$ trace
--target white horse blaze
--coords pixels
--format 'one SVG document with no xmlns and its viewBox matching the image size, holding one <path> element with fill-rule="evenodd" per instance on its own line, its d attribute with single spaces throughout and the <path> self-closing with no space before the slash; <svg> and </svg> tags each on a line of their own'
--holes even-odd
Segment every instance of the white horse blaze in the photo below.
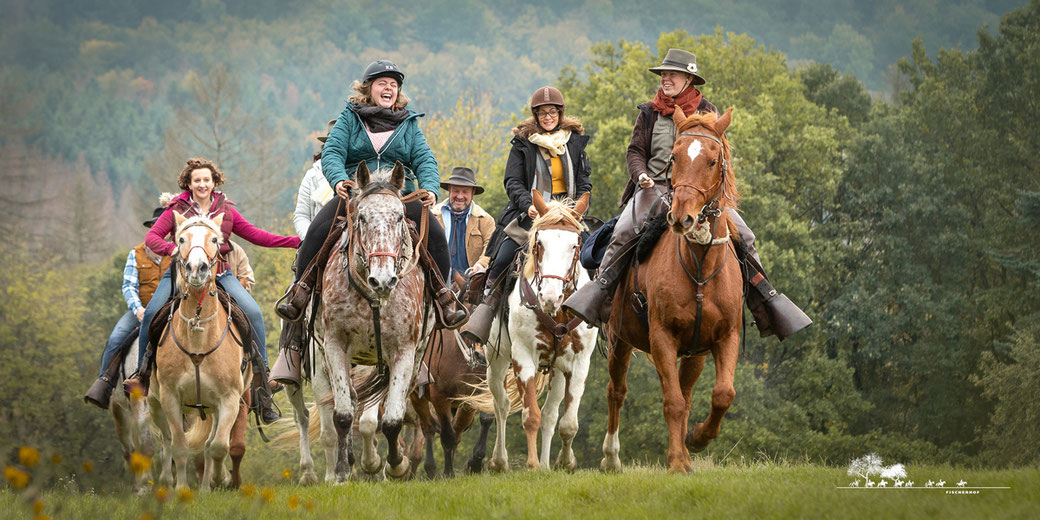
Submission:
<svg viewBox="0 0 1040 520">
<path fill-rule="evenodd" d="M 687 153 L 692 163 L 698 157 L 702 150 L 702 145 L 700 141 L 694 140 L 687 149 Z"/>
</svg>

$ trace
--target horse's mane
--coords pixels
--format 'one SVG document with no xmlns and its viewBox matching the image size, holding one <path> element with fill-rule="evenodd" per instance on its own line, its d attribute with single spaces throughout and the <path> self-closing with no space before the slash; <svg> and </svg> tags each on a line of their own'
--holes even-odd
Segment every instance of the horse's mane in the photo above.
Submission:
<svg viewBox="0 0 1040 520">
<path fill-rule="evenodd" d="M 202 216 L 195 216 L 189 218 L 183 222 L 176 228 L 175 236 L 179 235 L 187 228 L 196 225 L 203 225 L 205 226 L 218 235 L 218 244 L 223 244 L 223 234 L 220 228 L 209 218 Z"/>
<path fill-rule="evenodd" d="M 700 126 L 707 134 L 712 135 L 720 139 L 723 143 L 726 166 L 726 195 L 720 199 L 720 207 L 737 207 L 740 198 L 735 179 L 735 172 L 731 156 L 731 146 L 725 134 L 719 135 L 715 130 L 714 126 L 719 116 L 713 111 L 702 113 L 696 113 L 688 116 L 677 126 L 677 134 Z"/>
<path fill-rule="evenodd" d="M 555 225 L 571 226 L 580 232 L 585 229 L 584 223 L 571 210 L 576 202 L 568 198 L 561 201 L 547 201 L 547 212 L 541 215 L 533 221 L 531 229 L 528 233 L 528 241 L 526 258 L 523 273 L 525 277 L 533 276 L 536 267 L 533 251 L 536 241 L 535 237 L 538 230 L 544 227 Z"/>
</svg>

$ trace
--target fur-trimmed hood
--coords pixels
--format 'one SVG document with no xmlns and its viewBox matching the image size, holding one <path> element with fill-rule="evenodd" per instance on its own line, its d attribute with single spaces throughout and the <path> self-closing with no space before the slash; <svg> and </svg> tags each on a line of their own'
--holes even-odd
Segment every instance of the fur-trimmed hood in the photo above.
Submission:
<svg viewBox="0 0 1040 520">
<path fill-rule="evenodd" d="M 531 135 L 535 133 L 539 133 L 540 129 L 534 117 L 529 117 L 521 122 L 511 131 L 514 135 L 522 139 L 526 139 Z M 580 135 L 584 135 L 584 128 L 581 122 L 577 119 L 564 116 L 561 122 L 559 129 L 569 130 L 573 133 Z"/>
</svg>

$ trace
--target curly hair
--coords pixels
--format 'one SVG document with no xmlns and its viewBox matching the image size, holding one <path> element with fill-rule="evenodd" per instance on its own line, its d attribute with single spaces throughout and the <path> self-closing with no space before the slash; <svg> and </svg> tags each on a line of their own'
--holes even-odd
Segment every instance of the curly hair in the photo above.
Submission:
<svg viewBox="0 0 1040 520">
<path fill-rule="evenodd" d="M 374 80 L 364 83 L 354 80 L 352 87 L 354 93 L 348 98 L 348 102 L 360 105 L 375 106 L 375 103 L 371 95 L 371 87 Z M 398 94 L 397 101 L 394 107 L 395 110 L 402 109 L 408 105 L 411 99 L 399 89 Z"/>
<path fill-rule="evenodd" d="M 212 172 L 212 179 L 215 187 L 222 185 L 225 181 L 223 173 L 211 161 L 201 158 L 192 158 L 186 161 L 186 166 L 182 170 L 178 176 L 178 185 L 181 189 L 186 191 L 190 189 L 191 179 L 191 175 L 194 170 L 203 168 L 208 169 Z"/>
</svg>

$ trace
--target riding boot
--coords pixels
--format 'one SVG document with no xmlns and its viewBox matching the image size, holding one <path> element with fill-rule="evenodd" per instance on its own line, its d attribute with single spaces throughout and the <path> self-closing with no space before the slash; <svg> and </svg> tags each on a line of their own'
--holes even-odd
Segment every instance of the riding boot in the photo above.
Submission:
<svg viewBox="0 0 1040 520">
<path fill-rule="evenodd" d="M 564 301 L 563 308 L 581 319 L 587 323 L 596 327 L 601 327 L 603 323 L 609 320 L 612 309 L 612 300 L 621 272 L 620 268 L 616 263 L 602 268 L 596 279 L 580 288 Z"/>
<path fill-rule="evenodd" d="M 111 394 L 114 389 L 114 385 L 113 381 L 117 378 L 121 367 L 130 346 L 137 341 L 137 335 L 131 333 L 111 358 L 100 377 L 94 382 L 84 397 L 84 401 L 95 405 L 103 409 L 108 409 L 110 401 Z"/>
<path fill-rule="evenodd" d="M 268 381 L 268 371 L 266 366 L 259 354 L 254 352 L 252 359 L 253 373 L 253 377 L 251 385 L 252 397 L 252 407 L 254 412 L 259 418 L 262 423 L 266 425 L 274 422 L 281 418 L 280 413 L 273 408 L 274 404 L 270 385 Z"/>
<path fill-rule="evenodd" d="M 508 276 L 508 269 L 504 269 L 496 279 L 488 281 L 487 289 L 482 300 L 473 310 L 468 321 L 459 332 L 464 338 L 472 343 L 483 344 L 487 342 L 496 313 L 502 296 L 504 283 Z"/>
<path fill-rule="evenodd" d="M 746 289 L 746 305 L 751 312 L 761 337 L 766 337 L 774 334 L 782 341 L 812 324 L 812 320 L 785 295 L 776 290 L 765 275 L 759 257 L 752 244 L 747 244 L 743 238 L 732 242 L 743 265 L 742 273 Z"/>
<path fill-rule="evenodd" d="M 439 309 L 442 327 L 446 329 L 453 329 L 457 328 L 465 323 L 469 315 L 465 308 L 447 286 L 441 276 L 438 266 L 424 245 L 418 248 L 420 255 L 420 263 L 425 269 L 428 286 L 432 293 Z"/>
<path fill-rule="evenodd" d="M 280 346 L 279 357 L 271 369 L 270 377 L 271 381 L 299 386 L 301 382 L 301 354 L 305 344 L 305 320 L 291 322 L 287 321 L 283 323 L 283 328 L 279 340 Z"/>
</svg>

